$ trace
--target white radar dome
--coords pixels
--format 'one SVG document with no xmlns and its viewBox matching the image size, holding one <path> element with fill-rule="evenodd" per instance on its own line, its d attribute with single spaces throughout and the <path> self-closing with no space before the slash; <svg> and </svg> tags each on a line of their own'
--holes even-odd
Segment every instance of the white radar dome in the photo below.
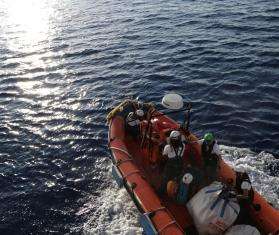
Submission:
<svg viewBox="0 0 279 235">
<path fill-rule="evenodd" d="M 170 109 L 177 110 L 181 109 L 183 106 L 183 100 L 182 96 L 181 96 L 177 94 L 173 93 L 174 94 L 167 94 L 163 97 L 162 101 L 162 105 L 166 108 Z"/>
</svg>

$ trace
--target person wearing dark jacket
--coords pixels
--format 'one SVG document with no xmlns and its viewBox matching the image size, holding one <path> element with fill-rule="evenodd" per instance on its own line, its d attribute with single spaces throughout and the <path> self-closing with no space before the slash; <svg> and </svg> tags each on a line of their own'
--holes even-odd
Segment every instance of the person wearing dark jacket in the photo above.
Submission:
<svg viewBox="0 0 279 235">
<path fill-rule="evenodd" d="M 221 154 L 219 147 L 212 133 L 206 133 L 203 139 L 199 140 L 199 144 L 201 145 L 202 154 L 202 158 L 204 163 L 204 167 L 205 173 L 207 177 L 210 181 L 216 180 L 218 175 L 218 165 Z"/>
<path fill-rule="evenodd" d="M 126 129 L 129 134 L 135 139 L 139 137 L 140 131 L 140 123 L 144 116 L 144 111 L 140 109 L 139 109 L 134 112 L 130 112 L 127 116 L 125 122 L 126 120 Z"/>
</svg>

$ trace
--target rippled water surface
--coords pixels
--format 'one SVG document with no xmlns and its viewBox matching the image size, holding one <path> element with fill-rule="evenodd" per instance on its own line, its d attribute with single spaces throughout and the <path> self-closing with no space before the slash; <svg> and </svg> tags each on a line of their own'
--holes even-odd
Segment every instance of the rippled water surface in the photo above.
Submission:
<svg viewBox="0 0 279 235">
<path fill-rule="evenodd" d="M 170 0 L 136 1 L 121 0 L 79 0 L 42 1 L 28 0 L 1 0 L 0 5 L 0 202 L 0 234 L 49 234 L 82 233 L 97 234 L 101 233 L 132 234 L 140 232 L 136 210 L 124 191 L 116 189 L 109 173 L 110 164 L 106 138 L 107 130 L 105 116 L 113 106 L 128 97 L 136 97 L 159 104 L 162 95 L 170 91 L 178 92 L 193 104 L 192 124 L 191 129 L 200 137 L 206 131 L 212 131 L 216 134 L 225 158 L 231 165 L 243 167 L 248 171 L 256 188 L 279 208 L 278 158 L 279 145 L 279 1 L 243 0 Z"/>
</svg>

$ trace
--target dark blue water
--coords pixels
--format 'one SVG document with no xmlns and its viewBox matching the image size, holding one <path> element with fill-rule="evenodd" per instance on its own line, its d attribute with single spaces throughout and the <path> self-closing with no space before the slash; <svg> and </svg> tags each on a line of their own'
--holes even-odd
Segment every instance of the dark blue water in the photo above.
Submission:
<svg viewBox="0 0 279 235">
<path fill-rule="evenodd" d="M 81 213 L 80 209 L 91 199 L 99 197 L 103 189 L 110 188 L 110 183 L 106 176 L 109 165 L 106 134 L 108 130 L 105 117 L 111 108 L 125 98 L 140 97 L 144 101 L 160 102 L 162 95 L 170 91 L 178 92 L 193 105 L 191 129 L 200 137 L 207 131 L 213 131 L 222 145 L 248 148 L 256 152 L 266 151 L 277 157 L 279 152 L 279 1 L 245 0 L 155 0 L 151 1 L 105 0 L 88 1 L 84 0 L 39 1 L 31 0 L 1 0 L 0 5 L 0 187 L 0 234 L 49 234 L 82 233 L 84 224 L 97 210 Z M 273 169 L 271 175 L 276 176 Z"/>
</svg>

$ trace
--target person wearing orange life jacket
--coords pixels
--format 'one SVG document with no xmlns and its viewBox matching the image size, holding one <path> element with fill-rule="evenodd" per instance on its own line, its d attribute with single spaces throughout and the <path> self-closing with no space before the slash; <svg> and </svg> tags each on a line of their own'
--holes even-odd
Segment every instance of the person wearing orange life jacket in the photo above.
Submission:
<svg viewBox="0 0 279 235">
<path fill-rule="evenodd" d="M 185 149 L 185 144 L 181 139 L 181 135 L 179 131 L 173 130 L 170 134 L 169 138 L 169 142 L 170 143 L 165 146 L 162 154 L 167 160 L 166 164 L 163 171 L 163 177 L 161 185 L 159 191 L 161 193 L 165 193 L 166 191 L 167 184 L 169 180 L 179 177 L 183 168 L 183 157 Z"/>
<path fill-rule="evenodd" d="M 204 163 L 204 167 L 205 173 L 209 180 L 216 180 L 218 173 L 218 165 L 221 154 L 219 147 L 212 133 L 205 133 L 204 138 L 198 141 L 201 146 L 202 158 Z"/>
<path fill-rule="evenodd" d="M 140 132 L 140 123 L 142 120 L 144 116 L 144 111 L 141 109 L 139 109 L 134 112 L 130 112 L 127 116 L 125 122 L 126 120 L 126 129 L 129 134 L 134 138 L 137 138 L 139 136 Z"/>
</svg>

